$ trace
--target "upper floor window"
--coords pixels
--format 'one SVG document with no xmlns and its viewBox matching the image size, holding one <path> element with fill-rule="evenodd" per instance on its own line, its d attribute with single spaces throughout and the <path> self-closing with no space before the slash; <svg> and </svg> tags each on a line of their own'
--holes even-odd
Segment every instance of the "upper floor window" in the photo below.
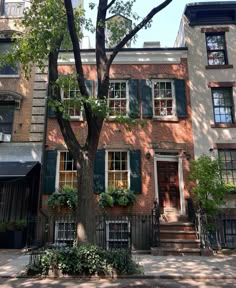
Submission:
<svg viewBox="0 0 236 288">
<path fill-rule="evenodd" d="M 120 188 L 129 188 L 128 174 L 129 170 L 128 161 L 128 152 L 126 151 L 108 151 L 107 154 L 107 187 Z"/>
<path fill-rule="evenodd" d="M 0 10 L 1 16 L 6 16 L 19 17 L 23 16 L 23 14 L 25 6 L 25 1 L 21 0 L 0 0 Z"/>
<path fill-rule="evenodd" d="M 110 81 L 108 96 L 109 117 L 110 116 L 127 115 L 128 113 L 128 92 L 127 81 L 117 80 L 112 80 L 114 81 Z"/>
<path fill-rule="evenodd" d="M 212 88 L 213 108 L 214 115 L 214 119 L 215 123 L 233 123 L 234 119 L 233 118 L 233 107 L 232 92 L 232 88 L 228 87 L 226 88 Z"/>
<path fill-rule="evenodd" d="M 224 65 L 228 64 L 226 49 L 225 34 L 226 33 L 220 32 L 216 33 L 206 33 L 207 56 L 208 61 L 208 65 Z"/>
<path fill-rule="evenodd" d="M 175 116 L 176 112 L 175 105 L 175 98 L 173 85 L 173 81 L 169 80 L 153 80 L 153 86 L 152 84 L 153 94 L 153 99 L 154 103 L 153 107 L 154 111 L 154 117 L 173 116 Z"/>
<path fill-rule="evenodd" d="M 236 184 L 236 150 L 234 149 L 219 149 L 218 152 L 223 165 L 222 170 L 222 177 L 225 183 L 234 184 Z"/>
<path fill-rule="evenodd" d="M 68 151 L 60 151 L 59 154 L 59 159 L 58 176 L 57 174 L 58 180 L 58 188 L 63 188 L 64 186 L 68 186 L 76 188 L 77 186 L 77 172 L 74 161 L 71 155 Z"/>
<path fill-rule="evenodd" d="M 80 103 L 78 103 L 78 99 L 76 99 L 80 93 L 79 89 L 73 85 L 71 85 L 66 89 L 62 89 L 61 92 L 62 100 L 64 101 L 65 109 L 65 114 L 67 115 L 72 119 L 82 120 L 82 111 L 80 105 Z"/>
<path fill-rule="evenodd" d="M 13 125 L 14 113 L 15 107 L 15 103 L 7 102 L 0 102 L 0 141 L 3 142 L 9 142 L 11 139 Z"/>
<path fill-rule="evenodd" d="M 6 64 L 8 65 L 0 66 L 0 75 L 17 75 L 18 73 L 17 69 L 17 65 L 12 65 Z M 5 40 L 0 40 L 0 53 L 4 58 L 4 54 L 8 52 L 12 49 L 12 44 L 13 44 L 10 39 L 3 39 Z"/>
</svg>

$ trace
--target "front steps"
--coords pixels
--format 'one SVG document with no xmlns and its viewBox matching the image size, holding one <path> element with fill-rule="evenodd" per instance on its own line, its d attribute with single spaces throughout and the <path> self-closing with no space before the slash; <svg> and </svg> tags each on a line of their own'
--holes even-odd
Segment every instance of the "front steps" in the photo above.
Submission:
<svg viewBox="0 0 236 288">
<path fill-rule="evenodd" d="M 167 222 L 163 223 L 160 223 L 160 247 L 155 247 L 150 250 L 153 255 L 165 256 L 166 255 L 177 255 L 181 256 L 186 255 L 201 255 L 200 242 L 197 238 L 197 234 L 196 233 L 195 228 L 192 223 L 186 222 Z"/>
</svg>

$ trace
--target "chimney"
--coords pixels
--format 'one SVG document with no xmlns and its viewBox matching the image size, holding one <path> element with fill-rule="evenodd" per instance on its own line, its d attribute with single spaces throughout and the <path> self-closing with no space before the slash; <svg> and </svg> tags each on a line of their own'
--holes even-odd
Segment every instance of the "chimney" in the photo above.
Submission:
<svg viewBox="0 0 236 288">
<path fill-rule="evenodd" d="M 147 41 L 149 42 L 144 42 L 143 44 L 143 48 L 160 48 L 160 41 Z"/>
</svg>

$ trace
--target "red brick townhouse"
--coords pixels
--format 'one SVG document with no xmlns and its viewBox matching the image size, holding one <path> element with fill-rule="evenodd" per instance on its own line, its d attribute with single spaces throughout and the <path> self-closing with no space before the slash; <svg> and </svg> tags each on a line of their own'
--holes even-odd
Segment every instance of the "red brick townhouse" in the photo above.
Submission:
<svg viewBox="0 0 236 288">
<path fill-rule="evenodd" d="M 161 213 L 170 218 L 186 215 L 186 200 L 190 195 L 187 174 L 189 167 L 189 160 L 193 155 L 193 147 L 187 61 L 187 48 L 129 48 L 122 51 L 117 57 L 111 69 L 110 78 L 110 88 L 108 104 L 111 112 L 104 124 L 99 143 L 94 171 L 95 187 L 96 192 L 104 192 L 109 186 L 129 188 L 137 193 L 137 200 L 132 209 L 132 213 L 150 214 L 154 199 L 157 198 L 160 204 Z M 69 154 L 66 147 L 56 119 L 49 115 L 47 123 L 47 141 L 45 171 L 45 185 L 43 193 L 43 208 L 46 209 L 48 196 L 57 189 L 65 185 L 76 186 L 76 172 L 73 168 L 73 160 Z M 96 71 L 94 50 L 83 50 L 82 55 L 85 74 L 92 94 L 95 95 L 96 87 Z M 70 113 L 73 129 L 81 140 L 85 139 L 86 133 L 86 124 L 81 113 L 71 107 Z M 115 123 L 113 114 L 121 111 L 125 113 L 130 117 L 145 121 L 145 126 L 136 125 L 129 131 L 121 124 Z M 73 57 L 68 53 L 63 53 L 59 66 L 60 74 L 71 74 L 74 70 Z M 124 208 L 118 213 L 127 213 L 130 208 Z M 71 96 L 66 95 L 65 101 Z"/>
</svg>

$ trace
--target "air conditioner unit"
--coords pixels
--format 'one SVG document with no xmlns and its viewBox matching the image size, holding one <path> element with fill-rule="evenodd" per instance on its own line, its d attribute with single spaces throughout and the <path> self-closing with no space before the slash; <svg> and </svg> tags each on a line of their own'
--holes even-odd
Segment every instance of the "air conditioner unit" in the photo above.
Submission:
<svg viewBox="0 0 236 288">
<path fill-rule="evenodd" d="M 10 142 L 11 140 L 11 134 L 7 134 L 3 133 L 3 142 Z"/>
<path fill-rule="evenodd" d="M 11 140 L 11 134 L 6 134 L 2 132 L 0 132 L 0 142 L 10 142 Z"/>
</svg>

